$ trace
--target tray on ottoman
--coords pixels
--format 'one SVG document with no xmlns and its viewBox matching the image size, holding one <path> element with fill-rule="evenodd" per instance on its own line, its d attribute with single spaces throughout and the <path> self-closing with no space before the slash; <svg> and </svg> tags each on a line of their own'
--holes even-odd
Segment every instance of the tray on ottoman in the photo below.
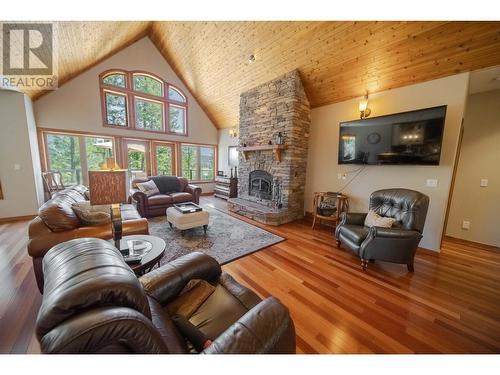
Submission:
<svg viewBox="0 0 500 375">
<path fill-rule="evenodd" d="M 172 205 L 177 209 L 177 210 L 183 214 L 198 212 L 204 210 L 200 206 L 192 202 L 187 202 L 189 203 L 181 203 Z"/>
</svg>

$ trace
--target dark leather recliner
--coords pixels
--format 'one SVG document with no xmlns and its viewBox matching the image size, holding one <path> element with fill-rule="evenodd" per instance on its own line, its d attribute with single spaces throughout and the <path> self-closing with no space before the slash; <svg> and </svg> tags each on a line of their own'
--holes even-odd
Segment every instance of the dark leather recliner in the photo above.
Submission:
<svg viewBox="0 0 500 375">
<path fill-rule="evenodd" d="M 213 258 L 201 253 L 191 253 L 154 270 L 138 279 L 124 261 L 120 253 L 109 242 L 99 239 L 88 238 L 69 241 L 55 246 L 44 256 L 45 291 L 36 324 L 36 333 L 43 353 L 183 353 L 196 352 L 174 324 L 168 309 L 183 297 L 185 303 L 197 306 L 189 321 L 214 342 L 201 353 L 295 353 L 295 329 L 287 309 L 276 299 L 272 297 L 262 300 L 253 292 L 237 283 L 230 275 L 221 272 L 220 266 Z M 191 280 L 205 280 L 211 284 L 205 283 L 213 292 L 198 304 L 184 297 L 183 290 Z"/>
<path fill-rule="evenodd" d="M 364 224 L 367 213 L 344 213 L 335 231 L 338 248 L 342 244 L 360 257 L 362 268 L 366 269 L 369 261 L 379 260 L 396 263 L 407 264 L 408 270 L 414 272 L 414 258 L 416 250 L 421 239 L 429 203 L 429 197 L 417 191 L 399 188 L 374 191 L 370 196 L 369 209 L 374 211 L 381 216 L 395 218 L 397 222 L 390 228 L 374 227 L 368 228 Z"/>
</svg>

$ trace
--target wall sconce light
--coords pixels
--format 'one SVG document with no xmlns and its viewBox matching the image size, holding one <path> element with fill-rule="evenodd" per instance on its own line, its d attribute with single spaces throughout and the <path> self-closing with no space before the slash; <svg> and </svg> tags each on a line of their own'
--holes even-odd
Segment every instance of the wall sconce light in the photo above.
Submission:
<svg viewBox="0 0 500 375">
<path fill-rule="evenodd" d="M 238 136 L 238 132 L 236 127 L 234 127 L 229 129 L 229 136 L 232 138 L 237 138 Z"/>
<path fill-rule="evenodd" d="M 360 119 L 364 119 L 368 117 L 371 113 L 371 109 L 369 108 L 368 107 L 368 91 L 361 101 L 359 103 Z"/>
</svg>

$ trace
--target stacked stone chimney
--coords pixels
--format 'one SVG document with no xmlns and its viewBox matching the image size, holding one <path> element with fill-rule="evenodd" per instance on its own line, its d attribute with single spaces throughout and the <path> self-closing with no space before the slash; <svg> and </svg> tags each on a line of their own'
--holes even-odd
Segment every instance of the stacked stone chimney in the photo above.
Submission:
<svg viewBox="0 0 500 375">
<path fill-rule="evenodd" d="M 241 94 L 240 99 L 240 115 L 239 138 L 240 147 L 248 146 L 268 145 L 270 140 L 275 145 L 278 134 L 282 134 L 285 148 L 282 152 L 280 162 L 272 150 L 250 151 L 246 153 L 247 159 L 240 153 L 239 165 L 238 198 L 229 200 L 229 209 L 233 211 L 264 223 L 277 225 L 304 217 L 304 190 L 305 186 L 310 120 L 310 106 L 301 81 L 298 71 L 294 70 L 276 79 L 260 85 Z M 254 196 L 249 194 L 249 177 L 251 172 L 256 170 L 264 171 L 271 174 L 280 187 L 280 209 L 273 205 L 269 200 L 260 200 Z"/>
</svg>

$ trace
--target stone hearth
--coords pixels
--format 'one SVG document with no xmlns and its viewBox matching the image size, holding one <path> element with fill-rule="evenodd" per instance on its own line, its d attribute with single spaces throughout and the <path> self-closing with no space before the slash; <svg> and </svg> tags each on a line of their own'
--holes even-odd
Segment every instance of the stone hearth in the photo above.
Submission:
<svg viewBox="0 0 500 375">
<path fill-rule="evenodd" d="M 263 150 L 247 151 L 245 159 L 240 153 L 239 162 L 238 198 L 228 199 L 229 210 L 267 224 L 278 225 L 304 217 L 304 189 L 305 185 L 310 121 L 310 106 L 297 70 L 294 70 L 276 79 L 256 87 L 241 94 L 240 99 L 240 111 L 239 144 L 249 146 L 268 145 L 270 140 L 274 145 L 277 136 L 281 132 L 285 147 L 281 154 L 281 161 L 278 160 L 272 150 Z"/>
</svg>

